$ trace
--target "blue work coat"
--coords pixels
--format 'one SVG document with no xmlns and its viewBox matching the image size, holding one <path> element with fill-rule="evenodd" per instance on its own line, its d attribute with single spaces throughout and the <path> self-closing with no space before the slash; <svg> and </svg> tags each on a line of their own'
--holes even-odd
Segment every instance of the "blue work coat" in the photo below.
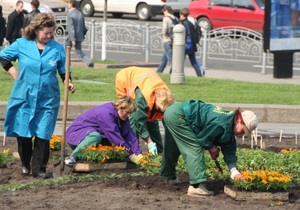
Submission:
<svg viewBox="0 0 300 210">
<path fill-rule="evenodd" d="M 54 132 L 60 101 L 60 96 L 59 85 L 56 73 L 63 74 L 65 73 L 65 62 L 66 60 L 65 51 L 62 45 L 54 40 L 50 40 L 46 45 L 42 53 L 40 54 L 35 40 L 29 40 L 25 38 L 20 38 L 0 52 L 0 57 L 10 61 L 18 60 L 19 72 L 20 72 L 19 77 L 15 82 L 7 105 L 5 121 L 5 132 L 7 136 L 15 137 L 19 136 L 26 137 L 31 137 L 36 136 L 43 139 L 49 140 Z"/>
</svg>

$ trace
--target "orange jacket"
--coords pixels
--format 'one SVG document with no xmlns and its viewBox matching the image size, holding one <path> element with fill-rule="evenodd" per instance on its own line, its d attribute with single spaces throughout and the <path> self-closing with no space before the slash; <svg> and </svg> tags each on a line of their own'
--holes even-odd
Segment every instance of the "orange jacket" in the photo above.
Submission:
<svg viewBox="0 0 300 210">
<path fill-rule="evenodd" d="M 116 75 L 115 87 L 118 98 L 124 95 L 128 95 L 135 99 L 135 92 L 136 88 L 139 88 L 143 95 L 148 105 L 149 109 L 147 112 L 148 120 L 147 118 L 148 123 L 158 119 L 163 119 L 163 113 L 159 112 L 155 112 L 155 114 L 151 113 L 155 105 L 155 90 L 163 88 L 169 90 L 169 89 L 165 83 L 157 73 L 151 69 L 133 66 L 131 67 L 125 68 L 119 71 Z"/>
</svg>

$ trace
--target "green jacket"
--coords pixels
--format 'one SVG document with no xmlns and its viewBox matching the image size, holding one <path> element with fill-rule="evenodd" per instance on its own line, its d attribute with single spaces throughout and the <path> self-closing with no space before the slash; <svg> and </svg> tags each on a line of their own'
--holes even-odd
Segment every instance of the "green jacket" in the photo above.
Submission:
<svg viewBox="0 0 300 210">
<path fill-rule="evenodd" d="M 221 107 L 211 104 L 205 103 L 199 100 L 200 101 L 187 100 L 189 101 L 183 102 L 183 108 L 184 114 L 188 124 L 195 133 L 197 137 L 197 141 L 204 149 L 208 149 L 214 145 L 220 146 L 224 157 L 224 161 L 227 163 L 229 170 L 233 167 L 236 167 L 236 163 L 237 159 L 236 154 L 236 142 L 235 137 L 233 131 L 235 112 L 222 109 Z"/>
<path fill-rule="evenodd" d="M 135 91 L 136 97 L 135 101 L 136 101 L 138 107 L 137 110 L 130 115 L 130 123 L 136 125 L 134 126 L 139 135 L 142 139 L 148 139 L 150 136 L 149 132 L 147 128 L 147 113 L 149 109 L 149 107 L 144 97 L 139 88 L 138 87 Z"/>
</svg>

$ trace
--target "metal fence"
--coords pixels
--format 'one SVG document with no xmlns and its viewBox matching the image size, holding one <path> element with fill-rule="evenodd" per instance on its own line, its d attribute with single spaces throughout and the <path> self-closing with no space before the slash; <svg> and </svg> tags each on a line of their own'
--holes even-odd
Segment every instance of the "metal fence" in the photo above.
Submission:
<svg viewBox="0 0 300 210">
<path fill-rule="evenodd" d="M 259 33 L 246 28 L 234 27 L 225 27 L 212 30 L 208 32 L 204 31 L 198 50 L 197 56 L 205 67 L 208 60 L 220 60 L 244 62 L 250 65 L 256 65 L 261 67 L 261 73 L 266 73 L 266 66 L 273 66 L 273 55 L 270 53 L 263 53 L 263 36 Z M 161 33 L 162 24 L 151 25 L 149 24 L 141 25 L 136 22 L 125 20 L 110 20 L 106 26 L 106 52 L 120 53 L 136 55 L 144 55 L 144 62 L 149 62 L 149 56 L 162 56 L 163 50 L 162 31 Z M 90 57 L 95 60 L 95 55 L 101 55 L 101 53 L 105 53 L 102 49 L 102 42 L 103 36 L 102 29 L 103 23 L 92 20 L 86 23 L 88 30 L 86 38 L 82 44 L 83 50 L 90 52 Z M 65 17 L 60 17 L 57 19 L 58 25 L 58 29 L 56 35 L 56 39 L 64 45 L 66 32 L 64 26 L 59 24 L 65 24 Z M 294 55 L 294 68 L 299 68 L 300 64 L 300 55 L 296 52 Z"/>
</svg>

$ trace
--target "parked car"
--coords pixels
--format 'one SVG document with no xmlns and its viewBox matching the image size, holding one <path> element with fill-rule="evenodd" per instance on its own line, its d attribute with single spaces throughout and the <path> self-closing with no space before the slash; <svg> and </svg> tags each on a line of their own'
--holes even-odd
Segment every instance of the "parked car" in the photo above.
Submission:
<svg viewBox="0 0 300 210">
<path fill-rule="evenodd" d="M 65 2 L 61 0 L 39 0 L 40 2 L 39 10 L 42 12 L 47 12 L 52 13 L 56 16 L 63 16 L 67 15 L 68 9 L 66 2 Z M 8 15 L 13 11 L 15 10 L 15 8 L 17 0 L 0 0 L 0 5 L 2 6 L 3 10 L 3 17 L 7 19 Z M 27 14 L 32 11 L 30 2 L 32 1 L 30 0 L 22 0 L 23 2 L 23 13 L 26 14 Z"/>
<path fill-rule="evenodd" d="M 170 5 L 173 9 L 175 13 L 178 13 L 180 9 L 185 8 L 183 7 L 188 7 L 191 0 L 107 0 L 107 12 L 112 14 L 113 17 L 120 18 L 124 14 L 136 14 L 139 20 L 148 20 L 157 15 L 162 13 L 162 8 L 166 5 Z M 84 15 L 89 17 L 93 16 L 95 12 L 103 12 L 104 10 L 105 0 L 80 0 L 79 8 L 83 13 Z"/>
<path fill-rule="evenodd" d="M 198 22 L 202 29 L 210 30 L 214 28 L 224 27 L 229 26 L 235 26 L 248 28 L 256 31 L 261 33 L 263 32 L 264 18 L 264 3 L 260 0 L 192 0 L 189 5 L 190 15 L 191 16 L 197 19 Z"/>
</svg>

